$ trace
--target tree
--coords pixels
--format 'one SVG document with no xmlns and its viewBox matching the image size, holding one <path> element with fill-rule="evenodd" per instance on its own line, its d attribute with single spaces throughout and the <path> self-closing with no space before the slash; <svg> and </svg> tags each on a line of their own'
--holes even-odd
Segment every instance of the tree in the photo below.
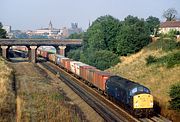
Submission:
<svg viewBox="0 0 180 122">
<path fill-rule="evenodd" d="M 70 58 L 74 60 L 79 61 L 80 60 L 81 50 L 79 49 L 75 49 L 77 50 L 69 50 L 71 51 L 67 53 L 68 57 L 69 58 Z"/>
<path fill-rule="evenodd" d="M 179 13 L 173 8 L 169 8 L 168 10 L 164 11 L 163 16 L 165 19 L 166 17 L 166 21 L 172 21 L 177 17 L 175 16 Z"/>
<path fill-rule="evenodd" d="M 110 67 L 115 65 L 116 64 L 120 61 L 118 55 L 117 55 L 110 51 L 106 50 L 104 50 L 94 51 L 90 49 L 89 51 L 89 48 L 87 52 L 82 54 L 81 57 L 81 61 L 93 66 L 94 66 L 99 69 L 104 70 Z"/>
<path fill-rule="evenodd" d="M 160 23 L 160 22 L 159 18 L 153 17 L 154 16 L 150 16 L 146 19 L 147 29 L 149 30 L 149 34 L 154 34 L 155 33 L 154 30 L 157 29 Z"/>
<path fill-rule="evenodd" d="M 86 40 L 88 44 L 87 46 L 93 48 L 97 49 L 98 50 L 105 50 L 103 49 L 109 50 L 115 52 L 116 52 L 116 41 L 115 39 L 117 34 L 120 30 L 120 28 L 121 24 L 119 20 L 109 15 L 105 15 L 107 16 L 102 16 L 96 19 L 92 24 L 87 31 L 87 40 Z"/>
<path fill-rule="evenodd" d="M 0 38 L 6 38 L 6 34 L 7 34 L 5 30 L 1 28 L 3 27 L 1 21 L 0 23 Z"/>
<path fill-rule="evenodd" d="M 74 34 L 69 35 L 68 39 L 82 39 L 83 37 L 83 33 L 79 33 L 78 35 L 78 33 L 74 33 Z"/>
<path fill-rule="evenodd" d="M 145 21 L 143 19 L 139 19 L 136 17 L 130 16 L 126 17 L 121 28 L 121 30 L 116 38 L 117 42 L 117 48 L 118 54 L 122 55 L 126 55 L 137 52 L 138 51 L 148 44 L 149 44 L 150 40 L 149 33 L 148 33 Z"/>
</svg>

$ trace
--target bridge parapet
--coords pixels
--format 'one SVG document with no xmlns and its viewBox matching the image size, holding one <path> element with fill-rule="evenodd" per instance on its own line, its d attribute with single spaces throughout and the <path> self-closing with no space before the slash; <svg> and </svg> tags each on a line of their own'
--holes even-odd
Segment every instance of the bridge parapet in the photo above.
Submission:
<svg viewBox="0 0 180 122">
<path fill-rule="evenodd" d="M 0 45 L 3 46 L 13 46 L 11 45 L 16 46 L 52 46 L 67 45 L 81 45 L 82 43 L 82 39 L 64 39 L 60 40 L 56 39 L 0 39 Z"/>
</svg>

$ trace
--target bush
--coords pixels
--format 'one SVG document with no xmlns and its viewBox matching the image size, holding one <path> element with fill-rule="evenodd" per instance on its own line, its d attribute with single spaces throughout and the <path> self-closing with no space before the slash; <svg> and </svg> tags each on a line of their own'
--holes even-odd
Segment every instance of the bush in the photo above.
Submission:
<svg viewBox="0 0 180 122">
<path fill-rule="evenodd" d="M 146 61 L 146 65 L 149 65 L 155 63 L 155 64 L 159 64 L 163 66 L 166 66 L 167 68 L 171 68 L 175 66 L 175 65 L 179 65 L 180 63 L 180 51 L 176 52 L 174 52 L 169 54 L 165 56 L 159 57 L 161 58 L 157 58 L 155 57 L 150 55 L 145 59 Z"/>
<path fill-rule="evenodd" d="M 169 37 L 165 35 L 162 35 L 157 41 L 149 45 L 148 48 L 152 50 L 156 50 L 161 49 L 166 52 L 171 51 L 180 47 L 180 46 L 174 37 Z"/>
<path fill-rule="evenodd" d="M 75 50 L 73 50 L 67 53 L 67 57 L 77 61 L 81 60 L 80 59 L 81 50 L 79 49 Z"/>
<path fill-rule="evenodd" d="M 80 61 L 88 64 L 92 66 L 94 66 L 99 69 L 104 70 L 111 67 L 112 66 L 116 65 L 120 61 L 119 56 L 110 51 L 104 50 L 100 50 L 98 51 L 94 49 L 88 49 L 82 53 L 80 57 Z"/>
<path fill-rule="evenodd" d="M 174 66 L 175 65 L 179 65 L 180 63 L 180 51 L 178 52 L 174 52 L 176 53 L 169 54 L 158 59 L 157 58 L 157 63 L 159 63 L 167 67 L 168 68 L 170 68 Z"/>
<path fill-rule="evenodd" d="M 94 60 L 93 65 L 99 69 L 104 70 L 111 67 L 112 66 L 117 65 L 115 64 L 119 63 L 119 59 L 118 55 L 115 54 L 110 51 L 104 50 L 100 50 L 102 51 L 96 51 L 94 54 L 94 58 L 93 56 Z"/>
<path fill-rule="evenodd" d="M 149 55 L 145 60 L 146 60 L 146 64 L 148 65 L 156 62 L 157 61 L 155 56 L 153 56 Z"/>
<path fill-rule="evenodd" d="M 171 100 L 169 101 L 170 105 L 170 108 L 175 110 L 180 111 L 180 83 L 176 84 L 175 84 L 171 86 L 169 95 L 170 95 Z"/>
</svg>

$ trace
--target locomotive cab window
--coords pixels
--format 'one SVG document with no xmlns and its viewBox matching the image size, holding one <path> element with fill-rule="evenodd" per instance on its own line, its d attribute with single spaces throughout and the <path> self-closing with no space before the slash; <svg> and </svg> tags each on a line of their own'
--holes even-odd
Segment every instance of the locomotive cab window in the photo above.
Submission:
<svg viewBox="0 0 180 122">
<path fill-rule="evenodd" d="M 134 96 L 132 95 L 135 94 L 137 91 L 137 87 L 135 88 L 133 88 L 130 92 L 130 96 Z"/>
<path fill-rule="evenodd" d="M 144 87 L 140 86 L 141 87 L 136 87 L 131 90 L 130 91 L 130 96 L 132 96 L 136 93 L 139 92 L 150 93 L 150 90 Z"/>
<path fill-rule="evenodd" d="M 138 92 L 143 92 L 143 87 L 138 87 Z"/>
<path fill-rule="evenodd" d="M 150 93 L 150 90 L 149 89 L 144 87 L 144 92 L 149 93 Z"/>
</svg>

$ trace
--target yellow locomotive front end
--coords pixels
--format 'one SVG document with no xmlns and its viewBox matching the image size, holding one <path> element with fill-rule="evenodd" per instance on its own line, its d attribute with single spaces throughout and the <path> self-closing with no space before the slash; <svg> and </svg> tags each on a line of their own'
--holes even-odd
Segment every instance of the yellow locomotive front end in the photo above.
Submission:
<svg viewBox="0 0 180 122">
<path fill-rule="evenodd" d="M 153 96 L 150 94 L 137 94 L 139 95 L 135 95 L 133 98 L 133 107 L 134 109 L 138 109 L 143 108 L 141 109 L 146 108 L 153 108 Z"/>
<path fill-rule="evenodd" d="M 151 94 L 141 93 L 142 94 L 138 94 L 134 96 L 133 97 L 133 106 L 134 114 L 139 117 L 148 117 L 153 115 L 154 114 L 153 111 L 153 96 Z"/>
</svg>

